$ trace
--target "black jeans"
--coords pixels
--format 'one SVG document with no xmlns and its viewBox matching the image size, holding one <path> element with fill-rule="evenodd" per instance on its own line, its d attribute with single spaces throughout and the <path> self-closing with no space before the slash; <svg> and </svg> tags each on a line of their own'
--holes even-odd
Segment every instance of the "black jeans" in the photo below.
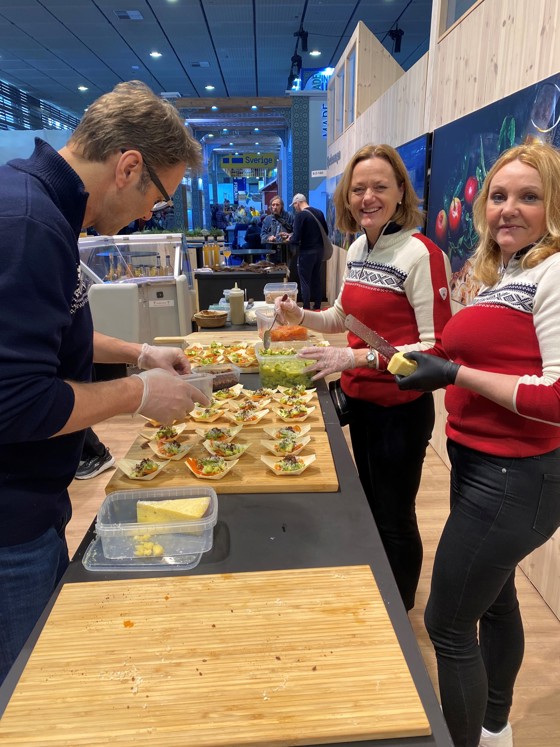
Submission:
<svg viewBox="0 0 560 747">
<path fill-rule="evenodd" d="M 304 309 L 310 309 L 313 301 L 313 309 L 320 309 L 322 300 L 321 275 L 321 269 L 323 254 L 323 247 L 319 250 L 307 250 L 300 248 L 297 262 L 300 284 L 300 291 Z"/>
<path fill-rule="evenodd" d="M 93 456 L 102 456 L 105 452 L 105 445 L 101 442 L 92 428 L 87 428 L 85 431 L 85 438 L 82 452 L 81 461 L 85 460 Z"/>
<path fill-rule="evenodd" d="M 498 732 L 506 725 L 512 701 L 514 684 L 524 654 L 524 634 L 514 581 L 515 568 L 524 557 L 551 537 L 560 523 L 560 449 L 540 456 L 525 458 L 504 458 L 487 455 L 449 441 L 448 450 L 452 464 L 451 485 L 451 511 L 437 549 L 434 565 L 431 590 L 425 615 L 425 622 L 436 652 L 440 690 L 444 715 L 456 747 L 478 747 L 482 724 L 490 731 Z"/>
<path fill-rule="evenodd" d="M 413 608 L 422 565 L 423 549 L 417 522 L 415 502 L 420 482 L 424 457 L 434 424 L 434 407 L 432 394 L 425 394 L 409 403 L 391 407 L 384 407 L 358 399 L 348 398 L 352 414 L 350 433 L 353 451 L 359 476 L 377 526 L 400 593 L 407 611 Z"/>
</svg>

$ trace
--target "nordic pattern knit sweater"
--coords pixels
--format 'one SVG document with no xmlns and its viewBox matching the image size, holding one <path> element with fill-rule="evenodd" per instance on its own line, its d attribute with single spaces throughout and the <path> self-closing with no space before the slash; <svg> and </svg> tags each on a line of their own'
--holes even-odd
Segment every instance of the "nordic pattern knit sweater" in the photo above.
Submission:
<svg viewBox="0 0 560 747">
<path fill-rule="evenodd" d="M 447 435 L 462 445 L 497 456 L 527 457 L 549 452 L 560 446 L 560 254 L 554 254 L 535 267 L 524 270 L 521 265 L 523 251 L 517 253 L 510 261 L 498 283 L 491 288 L 483 287 L 472 304 L 459 311 L 446 327 L 442 340 L 446 355 L 455 361 L 476 369 L 519 376 L 512 402 L 514 413 L 471 391 L 455 386 L 447 386 L 445 404 L 448 412 Z"/>
<path fill-rule="evenodd" d="M 64 380 L 87 381 L 91 379 L 93 348 L 93 328 L 85 287 L 81 278 L 77 241 L 84 217 L 87 195 L 78 174 L 46 143 L 37 139 L 35 151 L 29 159 L 13 160 L 0 169 L 0 413 L 0 545 L 12 545 L 31 541 L 52 527 L 58 528 L 71 513 L 67 489 L 74 476 L 81 453 L 84 431 L 53 438 L 70 417 L 74 404 L 73 390 Z"/>
<path fill-rule="evenodd" d="M 344 320 L 350 313 L 375 331 L 400 350 L 429 350 L 440 346 L 442 330 L 451 316 L 449 285 L 450 269 L 448 257 L 428 238 L 412 229 L 401 229 L 395 224 L 389 224 L 374 246 L 370 249 L 365 235 L 360 236 L 348 249 L 347 264 L 340 293 L 331 309 L 314 315 L 312 327 L 318 331 L 330 333 L 345 331 Z M 403 392 L 398 389 L 394 377 L 386 371 L 386 362 L 380 357 L 380 370 L 358 367 L 342 372 L 341 383 L 343 391 L 352 397 L 385 406 L 392 406 L 411 401 L 422 395 L 418 392 Z M 366 348 L 365 342 L 349 331 L 347 340 L 351 348 Z"/>
</svg>

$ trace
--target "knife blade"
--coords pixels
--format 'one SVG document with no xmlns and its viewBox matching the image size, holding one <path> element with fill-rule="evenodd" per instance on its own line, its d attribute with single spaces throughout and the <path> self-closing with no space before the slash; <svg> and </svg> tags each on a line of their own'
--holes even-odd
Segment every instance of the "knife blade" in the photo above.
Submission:
<svg viewBox="0 0 560 747">
<path fill-rule="evenodd" d="M 368 327 L 352 315 L 347 315 L 345 322 L 346 327 L 379 353 L 388 363 L 388 370 L 392 373 L 398 373 L 402 375 L 409 375 L 415 371 L 417 367 L 416 362 L 402 358 L 402 353 L 376 332 Z M 391 362 L 396 354 L 399 354 L 398 364 L 391 365 Z M 398 367 L 399 371 L 394 371 L 390 369 Z"/>
</svg>

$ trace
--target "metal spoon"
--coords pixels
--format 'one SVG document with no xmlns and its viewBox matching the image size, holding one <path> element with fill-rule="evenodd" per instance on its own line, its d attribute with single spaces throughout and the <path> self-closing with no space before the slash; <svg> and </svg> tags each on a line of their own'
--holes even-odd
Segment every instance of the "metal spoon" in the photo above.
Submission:
<svg viewBox="0 0 560 747">
<path fill-rule="evenodd" d="M 264 331 L 263 336 L 263 346 L 264 350 L 268 350 L 270 346 L 271 340 L 271 332 L 273 328 L 279 313 L 279 310 L 277 310 L 273 318 L 273 320 L 269 328 Z M 289 297 L 285 293 L 281 300 L 286 301 Z"/>
</svg>

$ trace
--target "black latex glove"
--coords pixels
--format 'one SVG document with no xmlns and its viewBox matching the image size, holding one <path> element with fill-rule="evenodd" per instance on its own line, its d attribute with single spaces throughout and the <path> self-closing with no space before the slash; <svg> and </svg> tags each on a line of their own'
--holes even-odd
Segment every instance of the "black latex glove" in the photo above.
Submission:
<svg viewBox="0 0 560 747">
<path fill-rule="evenodd" d="M 455 382 L 460 365 L 450 360 L 443 359 L 433 355 L 413 351 L 404 354 L 405 358 L 416 361 L 417 365 L 416 371 L 410 375 L 406 376 L 398 375 L 395 377 L 400 390 L 413 390 L 427 392 L 431 392 L 437 389 L 445 387 Z"/>
</svg>

